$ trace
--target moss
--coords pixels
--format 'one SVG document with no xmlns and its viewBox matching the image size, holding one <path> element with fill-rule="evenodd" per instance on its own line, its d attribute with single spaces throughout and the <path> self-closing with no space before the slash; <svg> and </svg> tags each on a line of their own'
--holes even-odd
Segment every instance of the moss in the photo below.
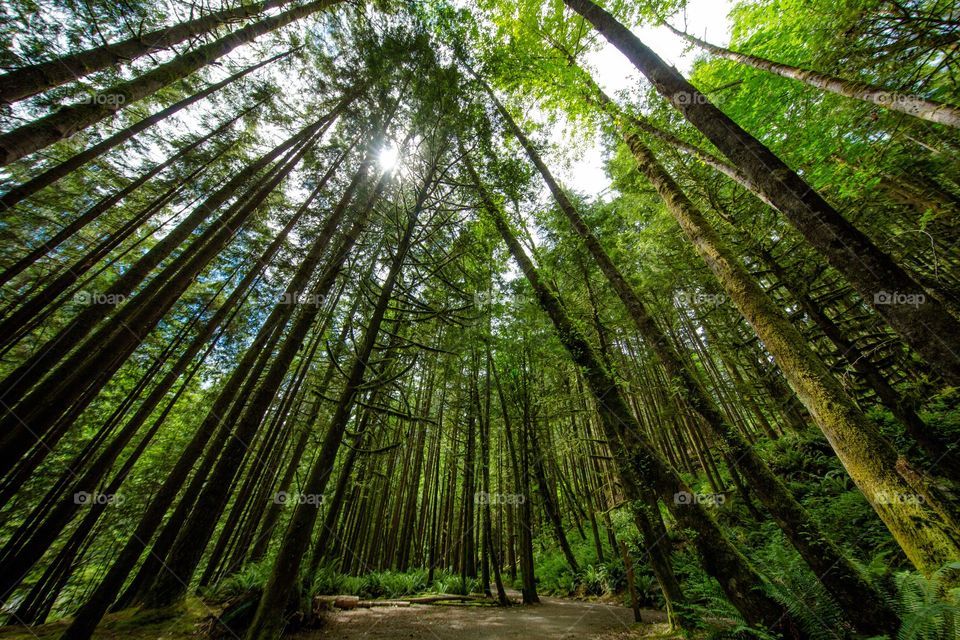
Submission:
<svg viewBox="0 0 960 640">
<path fill-rule="evenodd" d="M 178 640 L 198 637 L 199 628 L 214 611 L 200 599 L 191 597 L 177 607 L 160 610 L 151 610 L 129 609 L 105 616 L 92 638 L 107 640 L 154 640 L 160 637 L 170 640 Z M 60 637 L 69 625 L 71 619 L 64 619 L 52 623 L 28 628 L 11 626 L 0 629 L 0 640 L 53 640 Z"/>
</svg>

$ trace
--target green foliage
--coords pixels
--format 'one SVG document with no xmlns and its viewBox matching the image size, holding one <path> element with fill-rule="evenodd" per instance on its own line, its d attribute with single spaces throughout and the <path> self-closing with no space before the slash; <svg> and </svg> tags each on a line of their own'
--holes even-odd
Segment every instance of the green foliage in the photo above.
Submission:
<svg viewBox="0 0 960 640">
<path fill-rule="evenodd" d="M 895 578 L 898 595 L 896 603 L 902 620 L 902 625 L 897 636 L 898 640 L 957 640 L 960 636 L 960 587 L 948 585 L 947 576 L 960 570 L 960 562 L 953 562 L 942 568 L 929 578 L 915 572 L 899 572 Z"/>
<path fill-rule="evenodd" d="M 241 596 L 255 590 L 262 590 L 267 581 L 271 567 L 270 562 L 262 562 L 246 565 L 242 569 L 222 580 L 204 593 L 205 598 L 217 602 L 224 602 Z"/>
<path fill-rule="evenodd" d="M 763 551 L 758 563 L 769 580 L 763 585 L 767 592 L 789 612 L 791 617 L 802 626 L 810 638 L 828 640 L 836 637 L 837 629 L 844 627 L 844 617 L 841 609 L 826 591 L 821 583 L 795 550 L 791 547 L 781 534 L 776 534 Z"/>
<path fill-rule="evenodd" d="M 432 583 L 428 581 L 429 572 L 424 568 L 405 572 L 386 571 L 374 572 L 359 576 L 346 575 L 335 571 L 329 567 L 320 567 L 314 577 L 312 591 L 314 595 L 354 595 L 366 599 L 396 599 L 423 593 L 435 593 L 465 595 L 480 591 L 481 585 L 478 580 L 468 577 L 465 584 L 460 576 L 446 571 L 435 571 Z"/>
<path fill-rule="evenodd" d="M 459 575 L 447 574 L 435 579 L 430 591 L 445 594 L 466 595 L 479 592 L 483 589 L 478 579 L 468 577 L 464 579 Z"/>
<path fill-rule="evenodd" d="M 372 598 L 398 598 L 402 596 L 411 595 L 424 591 L 428 587 L 426 570 L 418 570 L 407 573 L 400 573 L 387 571 L 383 572 L 374 572 L 364 576 L 362 596 Z"/>
</svg>

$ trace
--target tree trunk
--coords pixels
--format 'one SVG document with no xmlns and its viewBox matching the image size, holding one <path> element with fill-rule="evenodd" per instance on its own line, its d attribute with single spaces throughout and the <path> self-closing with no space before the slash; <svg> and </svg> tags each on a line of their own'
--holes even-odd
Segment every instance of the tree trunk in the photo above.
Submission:
<svg viewBox="0 0 960 640">
<path fill-rule="evenodd" d="M 363 384 L 369 360 L 374 350 L 379 332 L 414 233 L 423 206 L 432 189 L 438 158 L 435 157 L 420 189 L 416 202 L 408 216 L 406 227 L 395 251 L 388 274 L 380 287 L 380 294 L 348 375 L 329 426 L 305 485 L 307 495 L 322 495 L 324 491 L 352 411 L 355 397 Z M 274 640 L 280 636 L 284 626 L 284 613 L 293 598 L 299 583 L 298 575 L 303 557 L 307 552 L 317 513 L 316 506 L 297 503 L 272 571 L 259 603 L 254 619 L 245 636 L 246 640 Z"/>
<path fill-rule="evenodd" d="M 929 504 L 899 498 L 925 490 L 910 484 L 896 469 L 905 463 L 852 402 L 817 355 L 808 347 L 799 333 L 728 250 L 714 230 L 635 134 L 626 131 L 625 138 L 641 170 L 658 192 L 690 241 L 774 358 L 800 399 L 811 413 L 852 478 L 867 498 L 915 566 L 925 573 L 930 573 L 960 554 L 960 548 L 949 534 L 942 510 L 934 513 Z M 765 484 L 752 487 L 759 492 L 773 491 L 777 486 Z"/>
<path fill-rule="evenodd" d="M 13 438 L 8 440 L 13 451 L 28 445 L 36 438 L 47 452 L 69 427 L 75 415 L 92 402 L 101 389 L 192 283 L 194 279 L 247 221 L 265 199 L 293 169 L 316 141 L 313 137 L 273 174 L 272 178 L 246 201 L 236 203 L 230 208 L 131 300 L 116 313 L 76 351 L 47 376 L 10 414 L 8 419 L 20 427 Z M 37 398 L 42 398 L 43 405 L 37 405 Z"/>
<path fill-rule="evenodd" d="M 740 127 L 612 16 L 589 0 L 564 0 L 565 4 L 590 21 L 599 32 L 628 58 L 674 106 L 741 170 L 829 263 L 846 277 L 865 302 L 887 321 L 894 330 L 950 384 L 960 384 L 960 322 L 863 234 L 846 220 L 767 147 Z"/>
<path fill-rule="evenodd" d="M 846 80 L 835 76 L 776 62 L 757 56 L 741 53 L 711 44 L 675 28 L 668 23 L 662 23 L 674 33 L 714 55 L 757 69 L 800 82 L 824 91 L 872 104 L 928 121 L 960 128 L 960 109 L 953 106 L 902 92 L 887 90 L 881 87 L 858 81 Z"/>
<path fill-rule="evenodd" d="M 121 130 L 79 153 L 51 167 L 24 183 L 13 187 L 0 197 L 0 212 L 4 212 L 41 190 L 132 138 L 136 135 L 193 104 L 216 92 L 220 89 L 275 60 L 288 56 L 291 52 L 286 52 L 246 68 L 219 82 L 209 85 L 200 91 L 181 100 Z"/>
<path fill-rule="evenodd" d="M 245 19 L 262 13 L 269 9 L 289 4 L 290 0 L 271 0 L 250 4 L 245 4 L 124 40 L 69 54 L 44 62 L 18 68 L 0 76 L 0 102 L 9 104 L 60 85 L 80 79 L 89 74 L 116 65 L 129 62 L 155 51 L 167 48 L 229 22 Z"/>
<path fill-rule="evenodd" d="M 112 115 L 124 107 L 148 96 L 175 81 L 185 77 L 227 54 L 237 47 L 248 43 L 263 35 L 330 6 L 341 0 L 316 0 L 242 28 L 215 41 L 196 48 L 131 80 L 123 82 L 101 91 L 88 102 L 74 104 L 0 136 L 0 166 L 4 166 L 68 137 Z"/>
<path fill-rule="evenodd" d="M 33 386 L 53 368 L 55 364 L 81 342 L 89 333 L 116 305 L 116 301 L 124 299 L 166 258 L 243 185 L 265 167 L 284 153 L 293 154 L 291 148 L 304 143 L 307 138 L 315 134 L 325 122 L 325 118 L 300 131 L 249 165 L 197 207 L 171 231 L 103 292 L 98 292 L 107 303 L 89 305 L 55 336 L 38 348 L 35 353 L 0 383 L 0 398 L 8 408 L 16 405 Z M 23 431 L 16 420 L 18 428 L 4 431 L 3 440 L 5 447 L 8 439 Z"/>
<path fill-rule="evenodd" d="M 251 376 L 251 372 L 264 366 L 294 305 L 288 304 L 278 304 L 260 329 L 256 337 L 233 372 L 188 446 L 148 507 L 134 533 L 95 592 L 79 610 L 73 622 L 64 634 L 64 640 L 88 640 L 98 623 L 120 591 L 127 576 L 163 519 L 164 515 L 208 441 L 219 428 L 224 442 L 229 431 L 226 425 L 221 426 L 221 418 L 226 415 L 247 381 L 259 379 L 259 374 Z M 337 219 L 345 211 L 350 198 L 343 198 L 330 216 Z M 293 289 L 304 286 L 301 282 L 295 281 L 291 283 Z M 252 391 L 252 383 L 249 389 L 243 388 L 244 397 Z M 222 442 L 214 449 L 220 451 Z"/>
<path fill-rule="evenodd" d="M 468 158 L 466 166 L 479 193 L 484 209 L 491 218 L 535 293 L 538 303 L 551 318 L 558 336 L 576 365 L 583 371 L 591 392 L 595 398 L 602 425 L 618 466 L 621 482 L 630 500 L 643 500 L 643 492 L 638 483 L 651 487 L 663 498 L 681 525 L 695 531 L 694 539 L 706 571 L 717 578 L 731 602 L 751 624 L 760 624 L 775 629 L 796 626 L 790 616 L 783 613 L 781 607 L 758 589 L 763 580 L 745 558 L 729 541 L 712 518 L 700 504 L 678 500 L 677 496 L 689 490 L 674 470 L 663 461 L 643 435 L 642 429 L 630 411 L 621 391 L 581 332 L 569 318 L 556 296 L 542 281 L 538 272 L 513 234 L 503 216 L 483 187 Z"/>
<path fill-rule="evenodd" d="M 732 424 L 728 421 L 682 360 L 666 335 L 659 329 L 637 293 L 611 259 L 551 173 L 529 140 L 502 105 L 496 102 L 498 110 L 543 177 L 561 210 L 584 243 L 626 308 L 638 331 L 666 371 L 670 379 L 670 388 L 678 389 L 683 400 L 697 413 L 704 423 L 730 449 L 725 457 L 749 478 L 751 485 L 786 535 L 824 585 L 841 604 L 859 630 L 865 633 L 878 633 L 898 625 L 898 618 L 856 568 L 817 526 L 811 517 Z"/>
<path fill-rule="evenodd" d="M 247 444 L 256 435 L 266 411 L 320 309 L 319 301 L 324 299 L 338 276 L 348 255 L 361 231 L 366 225 L 371 207 L 366 207 L 335 248 L 322 274 L 310 291 L 310 302 L 303 307 L 280 347 L 277 354 L 247 405 L 246 410 L 235 425 L 230 425 L 232 434 L 212 471 L 188 521 L 184 523 L 166 561 L 165 571 L 158 576 L 145 596 L 144 605 L 150 608 L 161 608 L 175 604 L 183 598 L 228 497 L 231 484 L 247 452 Z M 317 235 L 309 255 L 301 264 L 285 295 L 288 300 L 298 300 L 303 293 L 302 286 L 313 273 L 333 235 L 350 200 L 371 162 L 370 152 L 335 212 Z"/>
<path fill-rule="evenodd" d="M 4 285 L 93 221 L 154 177 L 175 163 L 184 158 L 196 148 L 233 125 L 238 119 L 251 112 L 257 104 L 242 111 L 219 126 L 181 148 L 164 161 L 144 173 L 125 187 L 102 199 L 62 228 L 50 238 L 41 242 L 35 249 L 6 269 L 0 275 L 0 286 Z"/>
</svg>

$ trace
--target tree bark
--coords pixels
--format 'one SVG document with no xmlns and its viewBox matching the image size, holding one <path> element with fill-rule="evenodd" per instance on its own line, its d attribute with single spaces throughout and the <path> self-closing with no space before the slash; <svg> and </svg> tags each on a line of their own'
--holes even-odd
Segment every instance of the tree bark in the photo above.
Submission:
<svg viewBox="0 0 960 640">
<path fill-rule="evenodd" d="M 607 40 L 621 51 L 676 108 L 741 170 L 829 263 L 846 277 L 864 301 L 888 322 L 890 326 L 950 384 L 960 386 L 960 322 L 950 314 L 941 302 L 930 295 L 887 255 L 835 210 L 795 172 L 769 149 L 716 107 L 675 69 L 667 64 L 610 14 L 589 0 L 564 0 L 565 4 L 588 20 Z M 897 301 L 914 301 L 918 304 L 902 304 Z"/>
<path fill-rule="evenodd" d="M 727 419 L 684 363 L 664 332 L 659 329 L 635 290 L 612 260 L 548 169 L 532 144 L 507 111 L 490 92 L 502 117 L 541 174 L 559 207 L 585 245 L 627 310 L 636 328 L 669 376 L 672 388 L 678 388 L 681 397 L 697 414 L 714 436 L 723 441 L 728 449 L 726 458 L 749 479 L 751 485 L 786 535 L 827 589 L 842 605 L 847 615 L 862 633 L 877 633 L 899 625 L 898 617 L 859 571 L 818 527 L 812 518 L 754 450 L 752 446 Z"/>
<path fill-rule="evenodd" d="M 71 105 L 0 136 L 0 166 L 4 166 L 68 137 L 112 115 L 124 107 L 146 97 L 175 81 L 185 77 L 227 54 L 237 47 L 248 43 L 263 35 L 330 6 L 342 0 L 316 0 L 242 28 L 208 44 L 203 45 L 141 75 L 98 92 L 95 100 Z"/>
<path fill-rule="evenodd" d="M 167 48 L 226 23 L 251 17 L 273 8 L 288 4 L 293 0 L 270 0 L 251 4 L 245 4 L 124 40 L 69 54 L 44 62 L 18 68 L 0 76 L 0 102 L 9 104 L 66 83 L 78 80 L 91 73 L 119 64 L 129 62 L 155 51 Z"/>
<path fill-rule="evenodd" d="M 960 549 L 949 533 L 949 525 L 942 510 L 934 511 L 927 502 L 929 495 L 923 495 L 924 502 L 902 498 L 925 490 L 910 482 L 896 470 L 906 463 L 858 409 L 816 354 L 808 347 L 799 333 L 730 252 L 704 217 L 659 164 L 637 135 L 627 131 L 625 138 L 641 170 L 657 191 L 691 243 L 774 358 L 800 399 L 810 412 L 849 473 L 915 566 L 926 574 L 935 571 L 950 559 L 958 556 Z M 758 490 L 773 490 L 774 485 L 753 487 Z"/>
<path fill-rule="evenodd" d="M 184 158 L 196 148 L 233 125 L 236 121 L 254 109 L 255 105 L 242 111 L 208 133 L 187 144 L 162 162 L 145 172 L 125 187 L 102 199 L 62 228 L 50 238 L 43 241 L 25 256 L 3 271 L 0 275 L 0 286 L 4 285 L 96 219 L 102 214 L 117 204 L 151 179 L 172 165 Z"/>
<path fill-rule="evenodd" d="M 315 142 L 315 136 L 305 144 L 259 188 L 246 201 L 238 201 L 209 226 L 201 235 L 131 300 L 126 303 L 82 345 L 56 368 L 13 409 L 1 424 L 5 425 L 9 422 L 19 428 L 6 439 L 12 451 L 22 450 L 35 440 L 47 452 L 69 427 L 76 415 L 92 401 L 102 388 L 187 289 L 202 270 L 227 244 L 269 195 L 292 170 Z"/>
<path fill-rule="evenodd" d="M 960 109 L 954 106 L 898 91 L 892 91 L 867 83 L 845 79 L 811 70 L 776 62 L 757 56 L 738 52 L 709 43 L 677 29 L 665 21 L 663 25 L 680 37 L 714 55 L 757 69 L 800 82 L 821 90 L 879 106 L 883 108 L 906 114 L 920 119 L 953 127 L 960 128 Z"/>
<path fill-rule="evenodd" d="M 372 354 L 397 281 L 416 229 L 421 211 L 433 185 L 438 158 L 434 157 L 412 209 L 408 214 L 405 228 L 397 246 L 386 278 L 380 287 L 380 293 L 341 393 L 328 429 L 305 484 L 305 493 L 313 495 L 323 495 L 350 417 L 355 398 L 363 384 L 369 361 Z M 246 640 L 274 640 L 280 636 L 284 626 L 284 611 L 291 601 L 299 583 L 297 578 L 303 557 L 307 552 L 317 513 L 316 507 L 308 504 L 297 504 L 257 609 L 254 619 L 245 636 Z"/>
<path fill-rule="evenodd" d="M 325 123 L 325 118 L 308 126 L 250 164 L 214 193 L 208 197 L 121 276 L 102 293 L 103 300 L 122 300 L 128 295 L 166 258 L 242 186 L 271 162 L 302 143 Z M 113 304 L 95 304 L 86 308 L 54 337 L 38 348 L 34 354 L 0 383 L 0 398 L 7 407 L 15 406 L 34 385 L 62 358 L 83 340 L 95 326 L 117 305 Z M 3 437 L 9 437 L 12 431 L 6 430 Z"/>
<path fill-rule="evenodd" d="M 507 244 L 511 254 L 533 289 L 539 304 L 550 317 L 559 338 L 575 363 L 583 373 L 595 399 L 602 426 L 616 461 L 621 482 L 630 500 L 643 500 L 639 482 L 655 490 L 669 507 L 681 526 L 694 530 L 694 543 L 700 552 L 701 560 L 707 572 L 717 578 L 726 595 L 750 624 L 762 624 L 773 629 L 797 626 L 789 616 L 783 613 L 781 607 L 757 588 L 763 580 L 748 561 L 730 542 L 713 519 L 699 503 L 685 504 L 675 497 L 689 490 L 677 474 L 654 450 L 630 410 L 617 384 L 583 335 L 567 315 L 556 296 L 543 282 L 537 270 L 510 229 L 502 213 L 486 192 L 471 164 L 466 165 L 480 197 L 483 207 Z"/>
<path fill-rule="evenodd" d="M 51 167 L 24 183 L 13 187 L 0 197 L 0 212 L 5 212 L 27 198 L 125 142 L 168 117 L 203 99 L 235 81 L 274 61 L 288 56 L 291 52 L 286 52 L 250 66 L 179 101 L 121 130 L 79 153 Z"/>
</svg>

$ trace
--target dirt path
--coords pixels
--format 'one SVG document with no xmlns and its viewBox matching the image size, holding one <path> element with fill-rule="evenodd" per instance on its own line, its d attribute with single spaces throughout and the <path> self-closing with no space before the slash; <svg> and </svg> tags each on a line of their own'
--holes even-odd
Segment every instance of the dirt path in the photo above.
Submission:
<svg viewBox="0 0 960 640">
<path fill-rule="evenodd" d="M 624 637 L 634 621 L 631 609 L 615 605 L 542 597 L 542 604 L 538 606 L 515 606 L 508 608 L 471 606 L 415 605 L 408 607 L 380 607 L 331 613 L 323 629 L 296 635 L 296 640 L 352 639 L 391 640 L 418 638 L 433 640 L 463 640 L 514 639 L 518 640 L 607 638 Z M 655 622 L 664 619 L 660 611 L 643 611 L 644 622 Z"/>
</svg>

